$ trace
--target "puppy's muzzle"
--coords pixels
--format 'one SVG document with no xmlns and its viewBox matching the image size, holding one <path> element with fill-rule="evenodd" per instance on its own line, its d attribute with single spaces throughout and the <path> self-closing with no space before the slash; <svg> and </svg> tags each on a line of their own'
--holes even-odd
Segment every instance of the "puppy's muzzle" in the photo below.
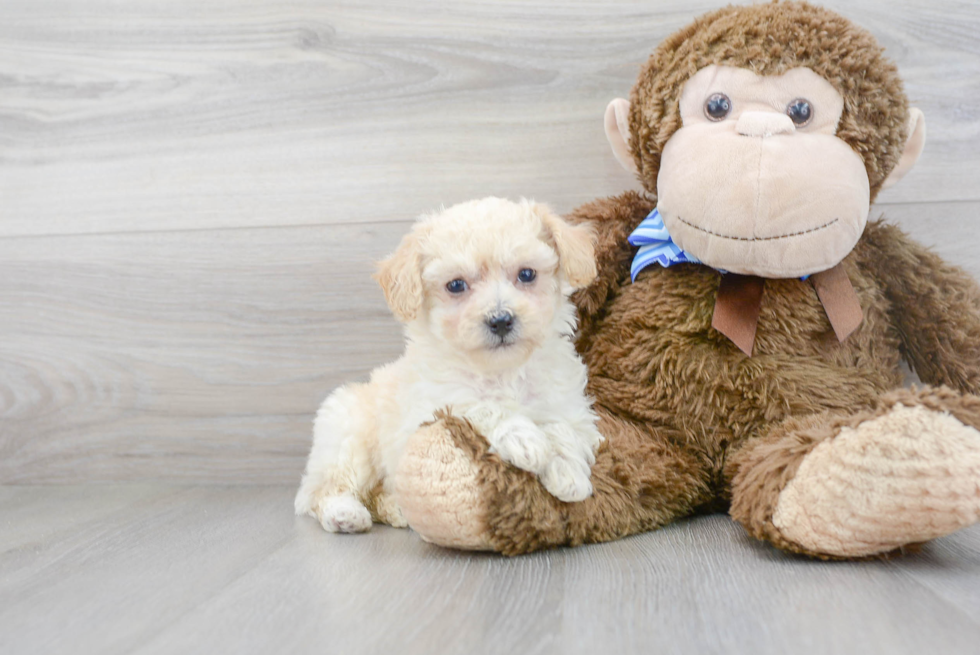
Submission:
<svg viewBox="0 0 980 655">
<path fill-rule="evenodd" d="M 484 321 L 492 334 L 502 339 L 508 335 L 514 329 L 514 316 L 509 312 L 502 312 L 490 316 Z"/>
</svg>

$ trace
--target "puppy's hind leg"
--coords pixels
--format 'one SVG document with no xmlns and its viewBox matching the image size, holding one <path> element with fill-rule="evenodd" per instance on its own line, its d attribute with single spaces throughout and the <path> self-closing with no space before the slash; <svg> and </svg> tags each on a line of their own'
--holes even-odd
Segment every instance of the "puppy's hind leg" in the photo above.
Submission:
<svg viewBox="0 0 980 655">
<path fill-rule="evenodd" d="M 314 425 L 314 439 L 307 465 L 294 505 L 297 515 L 309 515 L 318 519 L 325 530 L 332 532 L 361 532 L 369 530 L 372 524 L 371 514 L 362 502 L 368 492 L 379 480 L 376 464 L 377 441 L 373 405 L 367 385 L 348 385 L 338 389 L 326 399 L 319 409 Z"/>
</svg>

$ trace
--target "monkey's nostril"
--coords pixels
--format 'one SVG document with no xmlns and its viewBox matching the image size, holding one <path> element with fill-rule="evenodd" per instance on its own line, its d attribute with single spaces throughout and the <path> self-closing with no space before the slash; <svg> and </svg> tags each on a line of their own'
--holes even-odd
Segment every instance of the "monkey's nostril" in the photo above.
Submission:
<svg viewBox="0 0 980 655">
<path fill-rule="evenodd" d="M 514 316 L 508 312 L 502 312 L 502 313 L 491 316 L 486 319 L 486 324 L 492 333 L 497 336 L 502 337 L 506 336 L 513 328 Z"/>
</svg>

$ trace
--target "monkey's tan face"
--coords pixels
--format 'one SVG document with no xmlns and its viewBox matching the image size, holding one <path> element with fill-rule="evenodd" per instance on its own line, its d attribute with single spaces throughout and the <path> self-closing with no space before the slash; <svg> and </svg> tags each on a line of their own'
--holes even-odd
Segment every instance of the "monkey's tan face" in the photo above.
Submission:
<svg viewBox="0 0 980 655">
<path fill-rule="evenodd" d="M 712 268 L 772 278 L 796 277 L 825 270 L 839 263 L 855 246 L 867 222 L 870 194 L 868 177 L 863 160 L 835 134 L 844 103 L 839 93 L 824 79 L 807 68 L 794 69 L 780 76 L 764 77 L 744 69 L 710 65 L 687 81 L 680 102 L 683 125 L 664 146 L 658 180 L 658 209 L 675 243 Z"/>
</svg>

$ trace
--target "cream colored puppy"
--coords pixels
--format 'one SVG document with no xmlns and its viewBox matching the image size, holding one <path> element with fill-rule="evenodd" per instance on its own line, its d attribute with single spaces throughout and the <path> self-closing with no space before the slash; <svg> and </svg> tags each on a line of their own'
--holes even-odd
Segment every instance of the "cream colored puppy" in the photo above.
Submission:
<svg viewBox="0 0 980 655">
<path fill-rule="evenodd" d="M 577 320 L 568 293 L 591 282 L 596 273 L 592 236 L 585 226 L 570 226 L 542 204 L 489 198 L 456 205 L 439 213 L 422 217 L 391 256 L 380 263 L 377 278 L 396 317 L 405 324 L 406 350 L 398 361 L 375 370 L 368 383 L 341 386 L 324 401 L 315 420 L 313 446 L 295 503 L 296 513 L 314 515 L 329 532 L 368 531 L 373 519 L 396 526 L 406 526 L 393 494 L 393 477 L 406 440 L 440 408 L 468 419 L 488 440 L 492 451 L 517 467 L 537 474 L 548 491 L 563 501 L 580 501 L 591 495 L 590 471 L 601 437 L 585 390 L 587 369 L 575 351 L 571 338 Z"/>
</svg>

